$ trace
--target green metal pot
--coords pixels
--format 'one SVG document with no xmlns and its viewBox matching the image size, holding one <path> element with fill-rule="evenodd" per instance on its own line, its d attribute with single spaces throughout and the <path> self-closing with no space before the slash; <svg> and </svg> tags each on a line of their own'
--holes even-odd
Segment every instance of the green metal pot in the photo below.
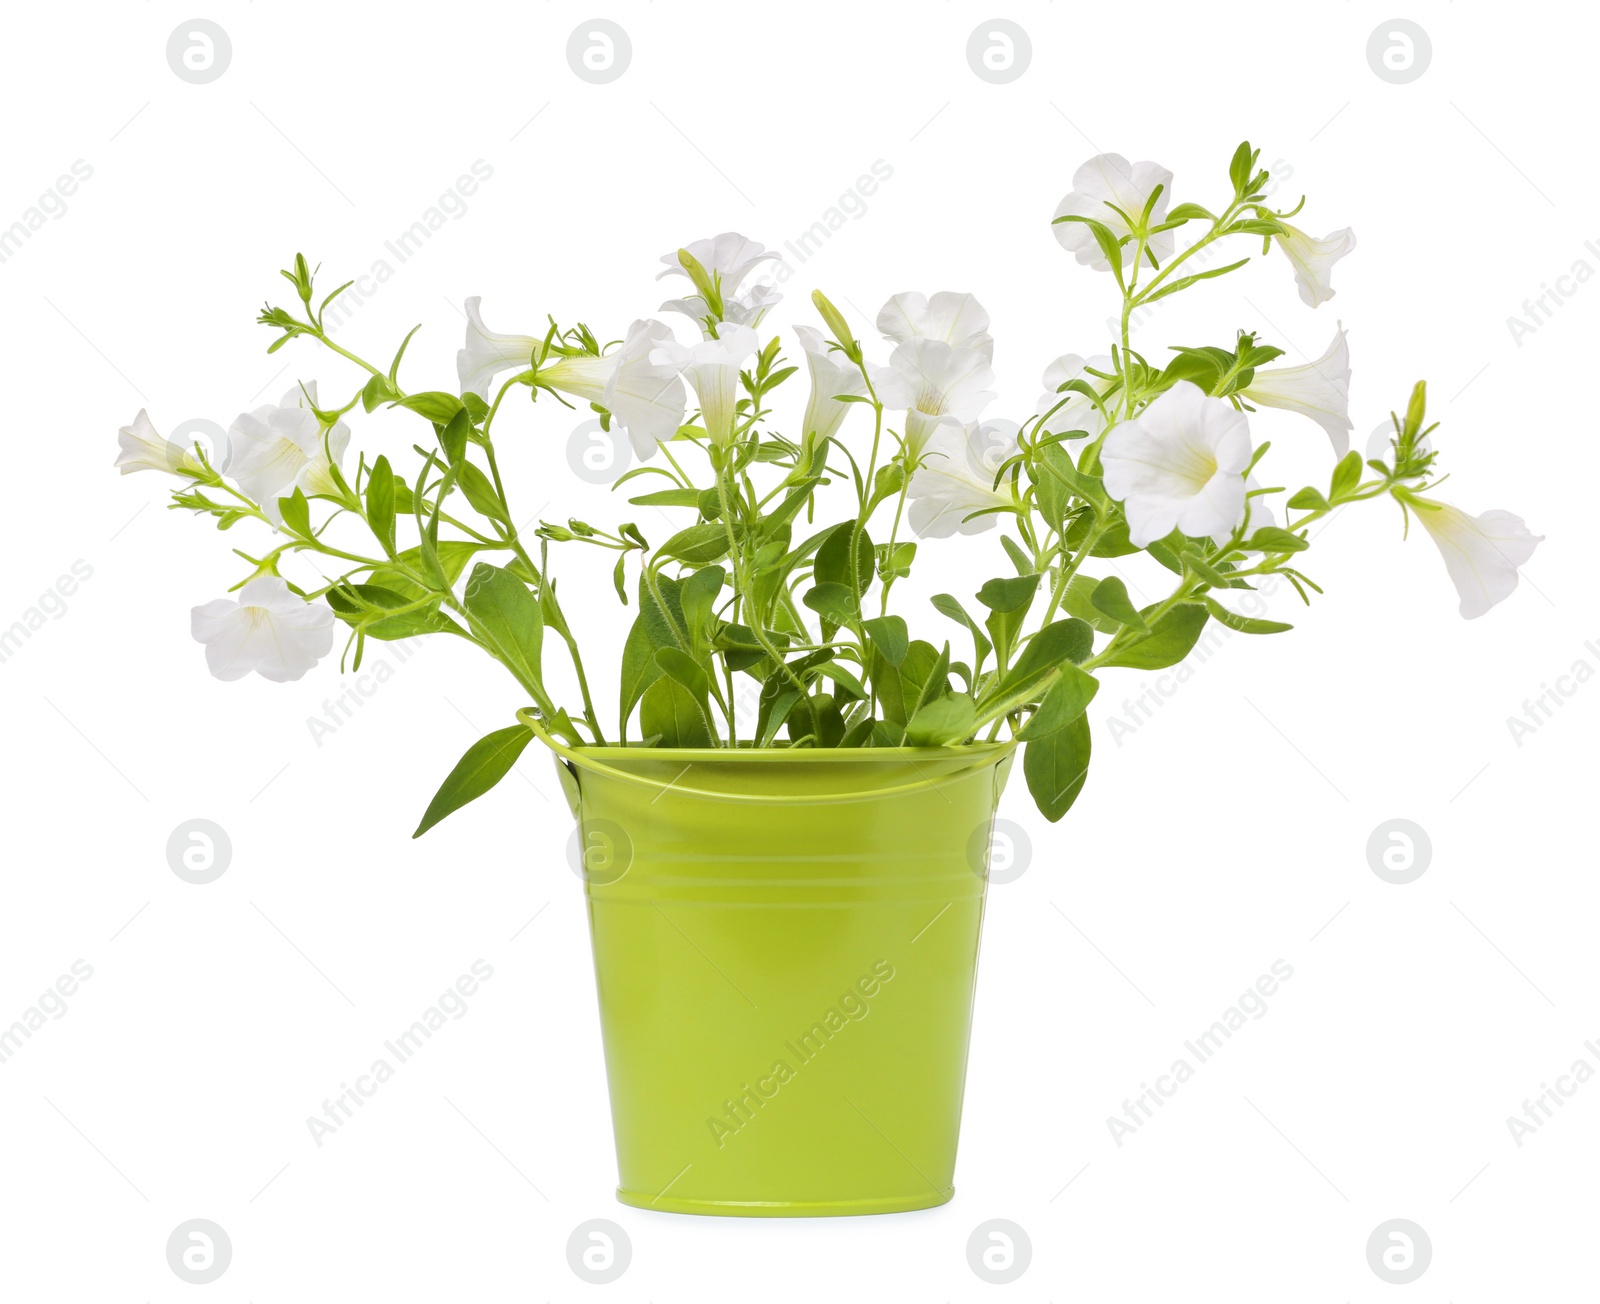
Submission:
<svg viewBox="0 0 1600 1304">
<path fill-rule="evenodd" d="M 570 748 L 522 714 L 552 749 L 579 828 L 623 1204 L 665 1211 L 748 1216 L 848 1215 L 921 1209 L 951 1199 L 986 881 L 989 832 L 1011 760 L 1011 745 L 858 750 Z"/>
</svg>

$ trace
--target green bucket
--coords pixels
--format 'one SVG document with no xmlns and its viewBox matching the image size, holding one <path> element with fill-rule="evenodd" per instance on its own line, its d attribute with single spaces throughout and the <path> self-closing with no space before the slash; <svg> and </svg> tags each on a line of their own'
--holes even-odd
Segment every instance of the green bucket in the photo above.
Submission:
<svg viewBox="0 0 1600 1304">
<path fill-rule="evenodd" d="M 825 1216 L 907 1211 L 941 1204 L 951 1199 L 986 881 L 988 836 L 1011 758 L 1011 745 L 857 750 L 571 748 L 547 737 L 578 821 L 623 1204 L 664 1211 L 745 1216 Z"/>
</svg>

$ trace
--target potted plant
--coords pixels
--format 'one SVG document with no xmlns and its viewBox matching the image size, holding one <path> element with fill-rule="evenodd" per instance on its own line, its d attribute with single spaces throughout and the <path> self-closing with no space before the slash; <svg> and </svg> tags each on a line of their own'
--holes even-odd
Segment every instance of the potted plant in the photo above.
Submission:
<svg viewBox="0 0 1600 1304">
<path fill-rule="evenodd" d="M 1233 606 L 1266 577 L 1279 577 L 1309 602 L 1310 526 L 1351 503 L 1388 499 L 1436 541 L 1469 619 L 1507 596 L 1538 540 L 1507 511 L 1473 517 L 1432 496 L 1439 475 L 1420 382 L 1379 457 L 1348 449 L 1348 352 L 1342 327 L 1322 358 L 1293 366 L 1255 333 L 1150 359 L 1129 344 L 1130 319 L 1161 299 L 1243 267 L 1252 247 L 1286 256 L 1309 307 L 1332 298 L 1331 267 L 1355 245 L 1349 230 L 1314 240 L 1267 203 L 1269 177 L 1246 142 L 1233 155 L 1219 209 L 1170 202 L 1171 172 L 1106 154 L 1084 163 L 1054 218 L 1059 243 L 1116 287 L 1122 328 L 1106 354 L 1056 358 L 1025 420 L 984 419 L 994 378 L 988 316 L 971 294 L 895 294 L 876 319 L 887 345 L 865 344 L 825 296 L 812 296 L 821 323 L 792 331 L 809 377 L 805 402 L 778 416 L 800 368 L 763 324 L 779 296 L 750 276 L 775 254 L 734 233 L 694 243 L 662 260 L 687 285 L 664 309 L 689 319 L 688 333 L 645 318 L 608 345 L 585 324 L 522 335 L 491 332 L 472 298 L 456 388 L 413 390 L 401 381 L 408 336 L 385 368 L 350 352 L 323 328 L 323 314 L 346 286 L 319 297 L 303 256 L 284 274 L 300 303 L 261 311 L 275 349 L 306 338 L 351 364 L 356 379 L 333 395 L 310 380 L 232 423 L 224 462 L 164 440 L 143 411 L 121 434 L 123 472 L 156 468 L 178 478 L 172 501 L 226 529 L 248 519 L 270 534 L 233 596 L 194 608 L 193 629 L 216 676 L 296 680 L 330 652 L 337 627 L 357 668 L 368 641 L 438 634 L 473 644 L 502 665 L 529 706 L 467 750 L 423 813 L 417 835 L 495 786 L 535 737 L 550 749 L 579 827 L 624 1202 L 671 1211 L 782 1215 L 881 1212 L 926 1207 L 950 1199 L 992 822 L 1017 748 L 1029 793 L 1052 822 L 1078 799 L 1090 764 L 1088 707 L 1103 672 L 1179 663 L 1212 621 L 1254 636 L 1290 628 Z M 654 544 L 635 525 L 545 524 L 525 539 L 495 452 L 508 404 L 582 399 L 629 439 L 642 464 L 617 479 L 632 504 L 682 513 L 682 526 Z M 626 642 L 603 658 L 620 666 L 615 716 L 597 709 L 584 643 L 557 587 L 555 549 L 606 551 L 617 598 L 636 612 Z M 1000 524 L 997 573 L 973 595 L 940 594 L 910 618 L 892 609 L 924 540 L 981 534 Z M 1288 492 L 1267 482 L 1248 417 L 1261 404 L 1302 413 L 1324 429 L 1335 455 L 1328 481 Z M 347 415 L 385 405 L 416 413 L 421 440 L 404 475 L 389 454 L 352 453 Z M 1170 593 L 1140 607 L 1112 563 L 1139 551 L 1170 572 Z M 571 666 L 572 694 L 554 688 L 559 660 Z"/>
</svg>

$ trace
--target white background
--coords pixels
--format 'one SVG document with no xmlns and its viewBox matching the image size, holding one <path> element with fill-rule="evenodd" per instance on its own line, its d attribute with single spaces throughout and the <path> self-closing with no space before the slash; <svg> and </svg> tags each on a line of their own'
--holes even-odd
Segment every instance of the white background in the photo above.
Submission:
<svg viewBox="0 0 1600 1304">
<path fill-rule="evenodd" d="M 1519 346 L 1506 320 L 1580 258 L 1600 269 L 1586 65 L 1600 30 L 1574 7 L 1415 4 L 1433 59 L 1420 80 L 1389 85 L 1367 63 L 1368 36 L 1394 12 L 1368 3 L 1233 8 L 1015 3 L 1000 12 L 1030 33 L 1032 65 L 1007 86 L 980 81 L 965 61 L 968 34 L 998 11 L 968 4 L 611 4 L 632 40 L 632 66 L 608 86 L 579 80 L 564 51 L 586 8 L 544 3 L 423 7 L 218 3 L 202 11 L 232 38 L 232 64 L 208 86 L 180 81 L 164 57 L 169 34 L 195 10 L 157 3 L 10 9 L 0 224 L 16 221 L 80 158 L 94 173 L 0 270 L 8 471 L 0 626 L 11 624 L 80 559 L 93 573 L 1 668 L 9 838 L 0 929 L 0 1026 L 83 959 L 94 975 L 1 1069 L 0 1298 L 33 1301 L 192 1299 L 165 1261 L 168 1234 L 192 1217 L 226 1228 L 234 1261 L 203 1297 L 221 1300 L 815 1300 L 980 1300 L 994 1290 L 967 1267 L 967 1236 L 991 1217 L 1022 1225 L 1034 1249 L 1014 1299 L 1389 1299 L 1365 1257 L 1368 1234 L 1393 1217 L 1425 1228 L 1434 1260 L 1409 1297 L 1453 1302 L 1590 1297 L 1600 1083 L 1588 1083 L 1519 1148 L 1505 1122 L 1600 1039 L 1592 829 L 1594 682 L 1518 747 L 1505 721 L 1580 659 L 1600 669 L 1593 582 L 1582 579 L 1597 468 L 1590 389 L 1598 290 L 1586 285 Z M 1168 305 L 1135 338 L 1150 356 L 1257 328 L 1298 362 L 1350 327 L 1356 446 L 1426 376 L 1454 503 L 1516 510 L 1546 539 L 1506 604 L 1465 624 L 1434 548 L 1382 503 L 1339 515 L 1308 557 L 1326 598 L 1271 600 L 1294 634 L 1230 641 L 1120 747 L 1106 724 L 1148 681 L 1111 673 L 1095 706 L 1097 762 L 1079 807 L 1053 828 L 1034 814 L 1019 777 L 1002 810 L 1032 837 L 1028 871 L 991 892 L 955 1201 L 928 1213 L 836 1221 L 742 1221 L 645 1214 L 618 1205 L 581 889 L 563 855 L 571 823 L 546 758 L 530 749 L 516 779 L 416 843 L 414 819 L 459 751 L 522 704 L 512 683 L 462 648 L 423 644 L 361 708 L 319 746 L 306 725 L 342 687 L 334 659 L 294 685 L 210 679 L 187 610 L 226 591 L 261 538 L 166 512 L 158 477 L 114 474 L 115 432 L 145 406 L 160 429 L 231 418 L 309 378 L 342 396 L 355 375 L 310 343 L 267 357 L 257 307 L 292 297 L 275 270 L 301 248 L 337 281 L 364 271 L 479 159 L 494 175 L 342 330 L 345 344 L 383 359 L 418 320 L 404 383 L 451 388 L 464 296 L 482 293 L 491 326 L 538 332 L 548 312 L 611 336 L 657 307 L 656 258 L 688 240 L 735 228 L 776 247 L 813 224 L 879 158 L 894 174 L 789 282 L 772 325 L 810 320 L 806 295 L 823 285 L 870 341 L 870 315 L 894 291 L 974 290 L 993 314 L 1001 415 L 1030 411 L 1045 361 L 1103 348 L 1109 284 L 1058 249 L 1047 222 L 1079 162 L 1103 149 L 1173 168 L 1176 199 L 1220 205 L 1230 151 L 1248 135 L 1313 234 L 1353 225 L 1361 246 L 1335 270 L 1336 301 L 1312 313 L 1278 256 Z M 639 517 L 567 469 L 572 412 L 544 401 L 501 425 L 519 515 Z M 477 958 L 494 968 L 468 1009 L 319 1149 L 305 1124 Z M 1108 1119 L 1280 957 L 1295 974 L 1226 1049 L 1119 1148 Z M 993 535 L 928 547 L 904 608 L 947 637 L 921 594 L 970 591 L 1005 567 Z M 626 1228 L 634 1260 L 618 1283 L 595 1288 L 567 1267 L 568 1233 L 597 1216 Z M 180 882 L 165 858 L 172 829 L 197 816 L 228 830 L 232 864 L 208 887 Z M 1324 482 L 1332 457 L 1315 426 L 1263 412 L 1277 483 Z M 1395 816 L 1422 824 L 1433 842 L 1427 873 L 1399 887 L 1368 867 L 1368 834 Z M 594 645 L 625 621 L 602 567 L 560 553 L 567 605 Z M 395 415 L 356 416 L 356 444 L 398 457 L 418 435 Z"/>
</svg>

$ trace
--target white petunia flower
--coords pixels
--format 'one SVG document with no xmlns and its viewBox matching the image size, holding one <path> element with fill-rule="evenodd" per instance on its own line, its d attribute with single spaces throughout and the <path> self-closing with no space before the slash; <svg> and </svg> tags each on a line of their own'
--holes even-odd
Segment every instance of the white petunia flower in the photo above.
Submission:
<svg viewBox="0 0 1600 1304">
<path fill-rule="evenodd" d="M 724 298 L 722 321 L 757 328 L 768 312 L 784 298 L 768 285 L 757 284 L 744 294 Z M 700 295 L 696 294 L 666 301 L 660 306 L 660 310 L 676 312 L 689 317 L 704 333 L 707 318 L 712 315 L 710 307 Z"/>
<path fill-rule="evenodd" d="M 228 430 L 228 455 L 223 469 L 275 524 L 281 524 L 278 499 L 300 488 L 306 495 L 339 493 L 329 468 L 340 464 L 352 432 L 342 419 L 338 421 L 325 433 L 310 405 L 318 402 L 316 382 L 290 390 L 277 406 L 265 405 L 236 418 Z"/>
<path fill-rule="evenodd" d="M 1106 226 L 1118 237 L 1131 235 L 1130 222 L 1138 222 L 1157 185 L 1163 188 L 1150 215 L 1149 225 L 1156 226 L 1165 220 L 1174 174 L 1149 160 L 1133 164 L 1119 154 L 1101 154 L 1086 162 L 1074 173 L 1073 190 L 1062 199 L 1055 212 L 1056 219 L 1069 215 L 1092 218 Z M 1059 243 L 1075 255 L 1078 262 L 1105 272 L 1111 267 L 1089 227 L 1081 222 L 1058 222 L 1051 227 Z M 1146 245 L 1157 261 L 1164 264 L 1176 247 L 1172 230 L 1153 235 Z M 1135 254 L 1136 240 L 1122 247 L 1122 266 L 1126 269 Z"/>
<path fill-rule="evenodd" d="M 481 296 L 474 296 L 465 300 L 464 306 L 468 319 L 464 348 L 457 352 L 457 367 L 461 394 L 473 393 L 488 401 L 488 392 L 495 377 L 502 372 L 512 369 L 526 370 L 533 366 L 532 359 L 543 340 L 532 336 L 494 332 L 484 325 L 480 312 Z"/>
<path fill-rule="evenodd" d="M 704 425 L 713 444 L 725 448 L 732 443 L 741 367 L 760 348 L 756 331 L 747 326 L 724 324 L 719 336 L 688 347 L 668 338 L 658 341 L 648 356 L 653 366 L 676 368 L 687 378 L 699 401 Z"/>
<path fill-rule="evenodd" d="M 1309 306 L 1316 307 L 1335 296 L 1330 280 L 1333 264 L 1356 248 L 1356 239 L 1351 228 L 1343 228 L 1319 240 L 1280 220 L 1286 234 L 1272 236 L 1293 265 L 1301 299 Z"/>
<path fill-rule="evenodd" d="M 1106 422 L 1099 408 L 1086 396 L 1076 391 L 1060 392 L 1060 386 L 1074 380 L 1083 380 L 1102 394 L 1109 383 L 1088 374 L 1088 369 L 1108 373 L 1115 371 L 1112 359 L 1106 355 L 1094 355 L 1086 359 L 1076 354 L 1066 354 L 1049 363 L 1041 377 L 1044 388 L 1036 406 L 1036 414 L 1042 417 L 1051 414 L 1041 427 L 1045 432 L 1059 434 L 1075 431 L 1085 432 L 1074 438 L 1095 438 L 1104 430 Z"/>
<path fill-rule="evenodd" d="M 1131 420 L 1110 430 L 1101 451 L 1105 487 L 1112 497 L 1122 501 L 1132 543 L 1141 548 L 1177 529 L 1186 535 L 1226 542 L 1244 515 L 1246 496 L 1245 472 L 1250 463 L 1252 448 L 1246 417 L 1226 401 L 1209 397 L 1193 383 L 1180 380 Z"/>
<path fill-rule="evenodd" d="M 1296 412 L 1318 423 L 1328 435 L 1337 457 L 1343 457 L 1349 450 L 1349 432 L 1354 426 L 1348 415 L 1348 395 L 1351 372 L 1346 334 L 1341 322 L 1331 343 L 1320 358 L 1306 365 L 1256 370 L 1250 385 L 1240 392 L 1242 397 L 1256 404 Z"/>
<path fill-rule="evenodd" d="M 860 369 L 847 361 L 842 353 L 829 349 L 822 333 L 811 326 L 798 325 L 794 327 L 806 354 L 811 384 L 801 430 L 802 442 L 808 448 L 835 435 L 850 406 L 834 397 L 842 394 L 859 395 L 864 392 L 865 382 Z"/>
<path fill-rule="evenodd" d="M 997 419 L 961 427 L 947 424 L 938 428 L 929 440 L 922 464 L 913 475 L 908 488 L 910 525 L 919 536 L 943 538 L 956 533 L 967 535 L 986 531 L 995 524 L 997 514 L 993 511 L 966 521 L 967 516 L 984 509 L 1017 506 L 1017 500 L 1009 473 L 996 489 L 995 477 L 1003 463 L 1017 452 L 1018 424 L 1007 420 Z"/>
<path fill-rule="evenodd" d="M 735 232 L 727 232 L 710 239 L 697 240 L 683 247 L 712 275 L 720 278 L 719 289 L 726 304 L 735 297 L 746 275 L 760 262 L 781 258 L 777 251 L 767 250 L 761 244 Z M 674 250 L 659 259 L 667 269 L 658 274 L 658 280 L 670 275 L 690 275 L 679 260 L 678 251 Z"/>
<path fill-rule="evenodd" d="M 971 293 L 936 292 L 930 299 L 917 292 L 899 293 L 890 298 L 878 314 L 876 324 L 885 339 L 897 344 L 920 338 L 940 340 L 957 348 L 970 348 L 980 352 L 992 363 L 993 339 L 988 333 L 990 316 Z"/>
<path fill-rule="evenodd" d="M 872 367 L 873 384 L 880 401 L 887 408 L 906 411 L 904 450 L 909 463 L 915 464 L 935 430 L 942 424 L 961 426 L 976 419 L 996 394 L 988 388 L 995 379 L 985 353 L 930 338 L 911 338 L 895 348 L 887 367 Z"/>
<path fill-rule="evenodd" d="M 162 436 L 156 431 L 145 410 L 141 408 L 131 424 L 119 429 L 119 455 L 114 464 L 124 475 L 147 469 L 198 477 L 204 474 L 202 467 L 192 453 Z"/>
<path fill-rule="evenodd" d="M 252 671 L 273 682 L 297 681 L 332 649 L 334 614 L 327 606 L 305 602 L 278 576 L 264 575 L 247 582 L 240 591 L 237 600 L 219 599 L 191 609 L 191 623 L 193 639 L 206 645 L 207 666 L 215 677 L 227 681 L 241 679 Z"/>
<path fill-rule="evenodd" d="M 1544 537 L 1531 534 L 1522 518 L 1499 508 L 1474 516 L 1447 504 L 1409 494 L 1404 498 L 1441 552 L 1449 575 L 1460 597 L 1460 615 L 1473 620 L 1510 595 L 1519 583 L 1519 567 L 1527 562 Z"/>
<path fill-rule="evenodd" d="M 1245 534 L 1247 538 L 1260 529 L 1278 526 L 1278 521 L 1275 513 L 1265 495 L 1249 496 L 1262 487 L 1253 475 L 1248 475 L 1245 480 L 1245 488 L 1249 513 L 1249 519 Z"/>
<path fill-rule="evenodd" d="M 655 350 L 663 342 L 675 342 L 667 324 L 649 318 L 634 321 L 622 343 L 605 355 L 554 356 L 537 371 L 539 383 L 594 403 L 608 410 L 627 433 L 637 457 L 650 459 L 660 442 L 672 439 L 682 424 L 687 398 L 677 367 L 652 360 Z"/>
</svg>

